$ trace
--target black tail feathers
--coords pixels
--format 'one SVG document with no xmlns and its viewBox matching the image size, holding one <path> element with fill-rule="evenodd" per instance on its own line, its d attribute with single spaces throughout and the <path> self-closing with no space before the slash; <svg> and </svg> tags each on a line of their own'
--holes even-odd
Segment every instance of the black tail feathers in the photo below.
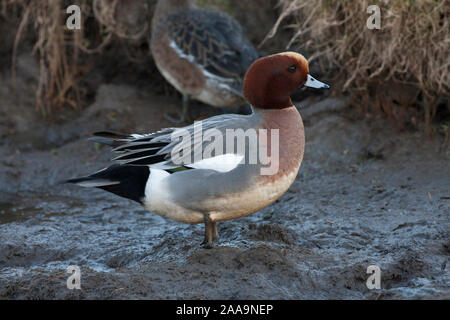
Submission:
<svg viewBox="0 0 450 320">
<path fill-rule="evenodd" d="M 86 177 L 71 179 L 66 181 L 66 183 L 71 183 L 86 187 L 96 187 L 115 194 L 119 196 L 133 200 L 137 202 L 142 203 L 145 196 L 145 189 L 150 173 L 150 169 L 146 166 L 116 165 L 112 165 L 112 166 Z"/>
</svg>

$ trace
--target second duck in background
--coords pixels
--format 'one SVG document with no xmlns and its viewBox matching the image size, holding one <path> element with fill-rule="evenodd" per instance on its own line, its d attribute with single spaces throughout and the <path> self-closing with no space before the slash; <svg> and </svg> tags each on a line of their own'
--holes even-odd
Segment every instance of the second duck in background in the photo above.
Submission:
<svg viewBox="0 0 450 320">
<path fill-rule="evenodd" d="M 152 22 L 151 52 L 157 67 L 167 81 L 177 89 L 183 96 L 182 112 L 180 118 L 177 122 L 190 121 L 189 110 L 189 100 L 194 99 L 215 107 L 224 108 L 233 108 L 246 104 L 242 91 L 243 78 L 248 68 L 258 57 L 257 51 L 247 38 L 238 22 L 228 15 L 218 11 L 200 8 L 194 5 L 192 0 L 159 0 L 156 7 Z"/>
</svg>

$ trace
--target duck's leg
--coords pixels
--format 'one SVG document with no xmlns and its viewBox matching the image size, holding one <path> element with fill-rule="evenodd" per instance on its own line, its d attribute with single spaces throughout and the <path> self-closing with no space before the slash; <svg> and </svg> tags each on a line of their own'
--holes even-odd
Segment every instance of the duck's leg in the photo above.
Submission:
<svg viewBox="0 0 450 320">
<path fill-rule="evenodd" d="M 211 221 L 209 215 L 205 215 L 205 237 L 203 243 L 202 241 L 202 246 L 207 249 L 210 249 L 214 247 L 213 243 L 214 239 L 214 235 L 215 223 Z"/>
<path fill-rule="evenodd" d="M 219 240 L 219 235 L 217 227 L 217 223 L 215 222 L 213 222 L 213 242 L 218 242 Z"/>
<path fill-rule="evenodd" d="M 189 110 L 190 95 L 183 95 L 182 112 L 182 117 L 185 122 L 191 123 L 192 121 Z"/>
<path fill-rule="evenodd" d="M 189 95 L 183 95 L 182 102 L 182 108 L 180 113 L 178 116 L 178 118 L 171 115 L 167 113 L 164 114 L 164 117 L 168 120 L 174 123 L 178 124 L 186 122 L 190 123 L 191 119 L 189 111 L 189 102 L 190 98 Z"/>
</svg>

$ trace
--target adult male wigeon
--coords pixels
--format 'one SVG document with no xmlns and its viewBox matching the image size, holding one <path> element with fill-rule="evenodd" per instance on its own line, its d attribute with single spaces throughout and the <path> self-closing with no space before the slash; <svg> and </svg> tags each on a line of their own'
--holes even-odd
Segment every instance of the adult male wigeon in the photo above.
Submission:
<svg viewBox="0 0 450 320">
<path fill-rule="evenodd" d="M 112 146 L 118 155 L 114 160 L 116 164 L 89 176 L 67 181 L 85 187 L 96 187 L 139 202 L 150 211 L 170 219 L 190 224 L 205 223 L 205 235 L 204 246 L 208 248 L 218 239 L 217 222 L 246 216 L 268 206 L 284 194 L 295 179 L 303 158 L 305 142 L 304 126 L 300 115 L 289 96 L 303 85 L 318 88 L 330 88 L 309 75 L 308 61 L 301 55 L 290 51 L 261 58 L 252 64 L 245 76 L 243 91 L 253 110 L 251 115 L 226 114 L 212 117 L 183 128 L 169 128 L 145 135 L 121 135 L 105 132 L 96 134 L 91 140 Z M 244 135 L 245 147 L 209 154 L 205 152 L 214 143 L 227 140 L 230 133 L 243 132 L 258 132 L 254 137 L 258 144 L 252 143 Z M 267 162 L 252 162 L 247 159 L 258 150 L 270 150 L 271 160 L 270 166 L 277 169 L 270 172 L 263 171 L 269 167 Z M 198 128 L 213 133 L 214 139 L 198 139 Z"/>
<path fill-rule="evenodd" d="M 257 51 L 247 38 L 238 22 L 228 15 L 222 12 L 200 8 L 194 5 L 192 0 L 158 0 L 152 21 L 151 51 L 157 67 L 166 80 L 178 90 L 183 96 L 183 104 L 181 117 L 177 122 L 189 121 L 189 99 L 194 99 L 215 107 L 226 108 L 236 107 L 246 104 L 242 91 L 243 76 L 250 65 L 259 57 Z"/>
</svg>

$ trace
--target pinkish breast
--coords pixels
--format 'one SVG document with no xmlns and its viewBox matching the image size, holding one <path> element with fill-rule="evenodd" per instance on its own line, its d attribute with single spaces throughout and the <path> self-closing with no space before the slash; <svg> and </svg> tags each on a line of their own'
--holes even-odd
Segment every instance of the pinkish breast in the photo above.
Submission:
<svg viewBox="0 0 450 320">
<path fill-rule="evenodd" d="M 261 176 L 267 183 L 275 181 L 298 170 L 301 164 L 304 155 L 305 139 L 304 128 L 302 119 L 296 107 L 292 106 L 292 107 L 281 109 L 276 109 L 256 110 L 263 117 L 262 128 L 267 129 L 268 131 L 268 152 L 270 152 L 273 143 L 279 143 L 278 172 L 273 175 Z M 270 130 L 277 129 L 279 130 L 279 142 L 271 141 L 270 136 Z M 272 159 L 272 161 L 276 161 L 278 159 Z"/>
</svg>

